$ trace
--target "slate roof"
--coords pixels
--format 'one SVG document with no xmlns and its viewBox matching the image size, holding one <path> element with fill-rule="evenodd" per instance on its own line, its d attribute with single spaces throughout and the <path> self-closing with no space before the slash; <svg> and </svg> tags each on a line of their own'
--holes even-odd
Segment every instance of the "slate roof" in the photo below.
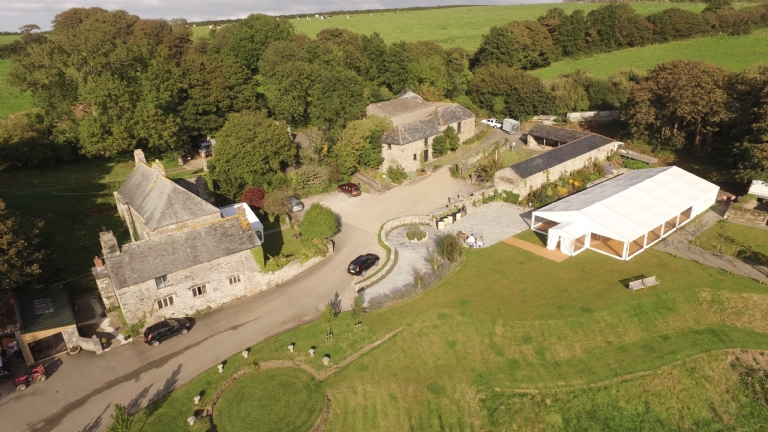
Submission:
<svg viewBox="0 0 768 432">
<path fill-rule="evenodd" d="M 134 169 L 118 191 L 121 201 L 130 205 L 144 220 L 145 226 L 152 231 L 161 227 L 212 214 L 218 214 L 219 210 L 214 206 L 208 203 L 164 176 L 156 174 L 154 170 L 145 164 L 139 163 Z"/>
<path fill-rule="evenodd" d="M 20 333 L 25 334 L 46 330 L 77 325 L 68 299 L 62 288 L 53 288 L 51 289 L 28 292 L 19 295 L 18 298 Z"/>
<path fill-rule="evenodd" d="M 563 143 L 569 143 L 576 140 L 592 135 L 590 132 L 586 132 L 540 124 L 535 124 L 527 134 L 531 136 L 556 141 Z"/>
<path fill-rule="evenodd" d="M 475 114 L 469 110 L 458 104 L 450 104 L 448 105 L 437 107 L 436 113 L 441 126 L 445 126 L 475 117 Z"/>
<path fill-rule="evenodd" d="M 383 112 L 388 116 L 392 117 L 420 110 L 426 108 L 432 108 L 432 104 L 423 100 L 420 96 L 414 94 L 410 95 L 407 94 L 397 99 L 371 104 L 371 106 Z"/>
<path fill-rule="evenodd" d="M 238 216 L 233 216 L 179 231 L 124 245 L 120 254 L 105 257 L 106 265 L 112 278 L 115 289 L 121 289 L 165 275 L 176 272 L 256 247 L 261 244 L 249 223 Z"/>
<path fill-rule="evenodd" d="M 566 145 L 558 147 L 510 166 L 513 171 L 522 178 L 528 178 L 538 173 L 552 168 L 560 164 L 611 143 L 615 142 L 615 140 L 596 134 L 591 134 L 586 137 L 571 142 Z"/>
<path fill-rule="evenodd" d="M 426 119 L 401 125 L 394 128 L 382 136 L 382 143 L 387 144 L 402 145 L 425 139 L 426 138 L 439 135 L 442 133 L 438 126 L 437 118 L 432 116 Z"/>
</svg>

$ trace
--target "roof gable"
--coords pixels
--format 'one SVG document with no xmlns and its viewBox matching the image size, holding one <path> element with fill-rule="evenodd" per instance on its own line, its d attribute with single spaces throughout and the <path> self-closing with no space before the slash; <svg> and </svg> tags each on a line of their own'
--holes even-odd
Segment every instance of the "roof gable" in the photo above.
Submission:
<svg viewBox="0 0 768 432">
<path fill-rule="evenodd" d="M 527 178 L 597 149 L 611 143 L 615 142 L 614 140 L 597 134 L 590 134 L 590 135 L 572 142 L 566 145 L 558 147 L 512 165 L 510 167 L 516 174 L 522 178 Z"/>
<path fill-rule="evenodd" d="M 152 231 L 161 227 L 201 217 L 219 213 L 218 209 L 154 170 L 145 164 L 139 162 L 132 172 L 117 192 L 121 201 L 131 206 L 142 218 L 146 227 Z"/>
<path fill-rule="evenodd" d="M 430 117 L 416 122 L 407 123 L 394 128 L 382 136 L 382 143 L 387 144 L 402 145 L 414 142 L 442 134 L 435 117 Z"/>
</svg>

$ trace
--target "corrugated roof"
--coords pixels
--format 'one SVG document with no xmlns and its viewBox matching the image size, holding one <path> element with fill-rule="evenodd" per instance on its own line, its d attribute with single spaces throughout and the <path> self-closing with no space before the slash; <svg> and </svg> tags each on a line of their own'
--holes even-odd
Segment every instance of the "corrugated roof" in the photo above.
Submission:
<svg viewBox="0 0 768 432">
<path fill-rule="evenodd" d="M 527 134 L 531 136 L 556 141 L 563 143 L 569 143 L 593 134 L 592 133 L 569 129 L 562 128 L 541 124 L 535 124 Z"/>
<path fill-rule="evenodd" d="M 187 229 L 124 245 L 120 254 L 105 257 L 106 264 L 116 289 L 120 289 L 153 279 L 160 276 L 172 273 L 256 247 L 261 244 L 248 222 L 241 220 L 239 216 L 234 216 Z"/>
<path fill-rule="evenodd" d="M 29 292 L 18 295 L 19 308 L 20 332 L 24 334 L 75 325 L 76 323 L 68 298 L 62 288 L 54 288 L 50 289 Z"/>
<path fill-rule="evenodd" d="M 139 163 L 117 192 L 123 202 L 128 204 L 144 219 L 145 225 L 151 231 L 161 227 L 213 214 L 219 214 L 218 209 L 162 175 L 157 174 L 154 170 L 145 164 Z"/>
<path fill-rule="evenodd" d="M 518 175 L 524 179 L 546 170 L 550 169 L 558 165 L 611 143 L 615 142 L 615 140 L 596 134 L 591 134 L 585 137 L 545 152 L 541 154 L 509 166 Z"/>
</svg>

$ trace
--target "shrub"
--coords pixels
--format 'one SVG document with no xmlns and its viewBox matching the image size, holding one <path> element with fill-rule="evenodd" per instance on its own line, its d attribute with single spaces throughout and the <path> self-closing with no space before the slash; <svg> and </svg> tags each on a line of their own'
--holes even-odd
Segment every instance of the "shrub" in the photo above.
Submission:
<svg viewBox="0 0 768 432">
<path fill-rule="evenodd" d="M 449 151 L 453 151 L 457 150 L 460 144 L 460 139 L 456 131 L 452 126 L 448 126 L 442 135 L 446 138 L 448 149 Z"/>
<path fill-rule="evenodd" d="M 411 241 L 420 241 L 427 237 L 427 233 L 421 229 L 421 227 L 417 224 L 412 224 L 409 228 L 406 233 L 406 238 Z"/>
<path fill-rule="evenodd" d="M 123 324 L 123 328 L 122 332 L 124 336 L 135 338 L 139 337 L 142 333 L 142 331 L 146 325 L 146 315 L 144 314 L 140 320 L 132 324 L 128 323 L 123 314 L 121 309 L 117 309 L 119 310 L 120 317 Z"/>
<path fill-rule="evenodd" d="M 432 143 L 432 149 L 433 157 L 437 158 L 442 156 L 448 153 L 450 149 L 449 150 L 448 138 L 444 135 L 440 135 L 435 137 Z"/>
<path fill-rule="evenodd" d="M 262 208 L 264 204 L 264 200 L 266 196 L 266 192 L 262 188 L 258 187 L 252 187 L 245 189 L 241 197 L 241 201 L 253 207 Z"/>
<path fill-rule="evenodd" d="M 274 272 L 279 270 L 286 266 L 290 261 L 289 259 L 282 255 L 282 253 L 274 257 L 270 256 L 264 267 L 265 272 Z"/>
<path fill-rule="evenodd" d="M 457 163 L 455 164 L 450 166 L 450 173 L 453 178 L 459 178 L 461 174 L 461 170 Z"/>
<path fill-rule="evenodd" d="M 338 223 L 335 215 L 331 209 L 318 203 L 313 203 L 307 211 L 301 223 L 300 228 L 301 235 L 305 238 L 311 240 L 319 240 L 329 238 L 338 231 Z"/>
<path fill-rule="evenodd" d="M 265 212 L 272 216 L 287 214 L 291 209 L 291 207 L 287 200 L 292 194 L 291 189 L 279 189 L 274 191 L 267 193 L 263 201 L 262 208 Z"/>
<path fill-rule="evenodd" d="M 455 265 L 459 263 L 462 257 L 464 251 L 460 241 L 455 235 L 441 235 L 436 241 L 436 248 L 438 253 L 442 258 Z"/>
<path fill-rule="evenodd" d="M 623 162 L 623 167 L 628 169 L 635 170 L 650 168 L 648 164 L 644 162 L 636 160 L 631 160 L 631 159 Z"/>
<path fill-rule="evenodd" d="M 393 183 L 398 184 L 402 184 L 403 181 L 408 178 L 408 176 L 403 167 L 399 165 L 392 165 L 387 168 L 387 175 Z"/>
</svg>

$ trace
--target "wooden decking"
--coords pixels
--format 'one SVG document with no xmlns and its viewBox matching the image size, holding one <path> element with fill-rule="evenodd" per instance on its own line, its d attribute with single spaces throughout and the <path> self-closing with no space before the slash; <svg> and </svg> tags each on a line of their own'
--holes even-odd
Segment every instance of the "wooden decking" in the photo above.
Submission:
<svg viewBox="0 0 768 432">
<path fill-rule="evenodd" d="M 510 237 L 502 241 L 503 242 L 533 253 L 542 257 L 559 263 L 569 257 L 569 256 L 557 250 L 550 250 L 545 248 L 545 247 L 533 244 L 515 237 Z"/>
</svg>

